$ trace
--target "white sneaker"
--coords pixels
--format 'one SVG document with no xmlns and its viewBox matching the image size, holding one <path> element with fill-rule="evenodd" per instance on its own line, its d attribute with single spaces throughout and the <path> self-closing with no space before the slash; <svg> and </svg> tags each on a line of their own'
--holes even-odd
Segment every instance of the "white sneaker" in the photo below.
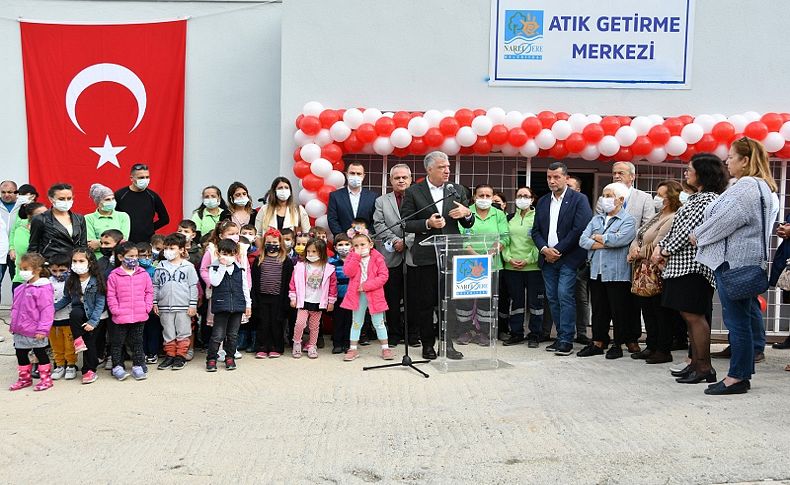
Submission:
<svg viewBox="0 0 790 485">
<path fill-rule="evenodd" d="M 218 360 L 220 361 L 224 361 L 226 356 L 226 353 L 223 348 L 218 351 Z"/>
<path fill-rule="evenodd" d="M 243 354 L 237 349 L 234 355 L 234 358 L 237 360 L 239 360 L 243 358 Z"/>
<path fill-rule="evenodd" d="M 185 360 L 188 361 L 189 361 L 193 360 L 194 356 L 194 349 L 192 348 L 190 348 L 187 352 Z"/>
<path fill-rule="evenodd" d="M 113 368 L 112 361 L 110 357 L 107 357 L 107 358 L 104 365 L 104 369 L 107 370 L 112 370 Z"/>
<path fill-rule="evenodd" d="M 673 363 L 673 364 L 670 368 L 671 373 L 672 372 L 679 372 L 684 370 L 684 369 L 690 364 L 685 361 L 682 361 L 678 363 Z"/>
<path fill-rule="evenodd" d="M 72 380 L 76 378 L 77 374 L 77 368 L 74 366 L 67 366 L 65 370 L 65 380 Z"/>
<path fill-rule="evenodd" d="M 51 373 L 51 377 L 53 380 L 57 380 L 62 379 L 66 371 L 65 367 L 59 366 L 53 369 Z"/>
</svg>

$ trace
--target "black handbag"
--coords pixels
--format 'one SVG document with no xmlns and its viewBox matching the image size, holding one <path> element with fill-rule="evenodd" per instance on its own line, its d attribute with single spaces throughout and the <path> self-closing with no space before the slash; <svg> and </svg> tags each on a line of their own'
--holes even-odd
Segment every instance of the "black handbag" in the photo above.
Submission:
<svg viewBox="0 0 790 485">
<path fill-rule="evenodd" d="M 767 247 L 765 237 L 765 202 L 758 182 L 758 189 L 760 192 L 760 197 L 762 213 L 762 233 L 763 263 L 759 265 L 750 265 L 731 269 L 726 261 L 722 266 L 721 275 L 721 282 L 724 287 L 727 297 L 732 300 L 740 300 L 752 298 L 765 292 L 769 289 L 769 283 L 767 271 Z M 727 240 L 725 237 L 725 256 L 727 251 Z"/>
</svg>

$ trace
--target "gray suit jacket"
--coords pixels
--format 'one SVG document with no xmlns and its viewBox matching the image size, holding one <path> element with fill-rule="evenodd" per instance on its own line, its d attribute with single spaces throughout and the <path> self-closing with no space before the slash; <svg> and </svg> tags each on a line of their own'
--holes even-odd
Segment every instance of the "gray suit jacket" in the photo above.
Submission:
<svg viewBox="0 0 790 485">
<path fill-rule="evenodd" d="M 413 245 L 414 239 L 414 234 L 406 234 L 405 239 L 403 228 L 400 224 L 387 230 L 387 228 L 397 223 L 401 217 L 394 192 L 390 192 L 377 198 L 375 202 L 375 207 L 373 220 L 376 236 L 376 248 L 384 257 L 388 267 L 395 267 L 402 263 L 405 255 L 407 264 L 411 264 L 411 255 L 409 249 Z M 384 244 L 386 242 L 394 243 L 397 239 L 403 239 L 407 247 L 403 252 L 390 252 L 385 249 Z"/>
</svg>

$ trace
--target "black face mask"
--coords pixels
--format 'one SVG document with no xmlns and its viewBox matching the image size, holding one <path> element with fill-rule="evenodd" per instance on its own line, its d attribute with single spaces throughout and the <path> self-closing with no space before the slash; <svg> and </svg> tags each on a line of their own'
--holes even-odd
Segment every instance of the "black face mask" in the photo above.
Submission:
<svg viewBox="0 0 790 485">
<path fill-rule="evenodd" d="M 114 249 L 115 248 L 100 248 L 100 253 L 105 257 L 109 258 L 112 256 Z"/>
<path fill-rule="evenodd" d="M 280 246 L 275 244 L 265 244 L 265 249 L 267 253 L 279 253 L 280 249 Z"/>
</svg>

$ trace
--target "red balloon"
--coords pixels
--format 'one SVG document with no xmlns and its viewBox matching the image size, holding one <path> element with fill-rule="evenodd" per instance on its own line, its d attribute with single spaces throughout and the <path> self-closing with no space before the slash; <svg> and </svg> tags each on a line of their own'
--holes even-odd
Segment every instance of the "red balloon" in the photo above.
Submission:
<svg viewBox="0 0 790 485">
<path fill-rule="evenodd" d="M 295 123 L 297 129 L 301 129 L 300 126 L 301 126 L 301 122 L 305 115 L 301 114 L 296 118 Z"/>
<path fill-rule="evenodd" d="M 765 298 L 761 295 L 758 295 L 758 301 L 760 306 L 761 312 L 765 313 L 767 310 L 767 302 Z"/>
<path fill-rule="evenodd" d="M 631 123 L 631 118 L 627 116 L 618 116 L 618 120 L 620 121 L 621 126 L 629 126 Z"/>
<path fill-rule="evenodd" d="M 557 112 L 556 114 L 557 120 L 568 120 L 570 116 L 568 113 L 564 112 Z"/>
<path fill-rule="evenodd" d="M 711 133 L 718 142 L 727 144 L 732 141 L 735 134 L 735 130 L 732 124 L 726 121 L 722 121 L 715 124 L 712 129 Z"/>
<path fill-rule="evenodd" d="M 343 172 L 345 168 L 345 164 L 343 160 L 339 158 L 339 160 L 332 162 L 333 168 L 333 169 L 338 171 Z"/>
<path fill-rule="evenodd" d="M 479 116 L 483 116 L 487 114 L 486 110 L 480 109 L 475 109 L 473 112 L 473 113 L 475 117 Z"/>
<path fill-rule="evenodd" d="M 301 147 L 297 147 L 294 152 L 293 156 L 294 162 L 297 162 L 302 161 L 301 154 L 300 156 Z"/>
<path fill-rule="evenodd" d="M 563 159 L 567 156 L 569 152 L 564 141 L 560 140 L 557 140 L 552 148 L 549 149 L 549 156 L 555 159 L 559 160 Z"/>
<path fill-rule="evenodd" d="M 657 146 L 663 146 L 670 140 L 671 134 L 668 128 L 662 124 L 660 125 L 656 125 L 649 129 L 648 135 L 652 142 Z"/>
<path fill-rule="evenodd" d="M 375 128 L 378 135 L 384 137 L 388 137 L 392 132 L 395 128 L 395 124 L 394 120 L 388 117 L 383 116 L 377 120 L 375 124 Z"/>
<path fill-rule="evenodd" d="M 582 134 L 577 132 L 573 132 L 565 141 L 565 146 L 568 151 L 572 153 L 579 153 L 584 150 L 586 146 L 586 142 Z"/>
<path fill-rule="evenodd" d="M 786 142 L 783 148 L 782 148 L 775 153 L 777 157 L 786 159 L 790 159 L 790 142 Z"/>
<path fill-rule="evenodd" d="M 420 112 L 413 112 L 410 114 L 410 118 L 413 118 L 411 119 L 418 117 L 423 116 L 424 113 Z"/>
<path fill-rule="evenodd" d="M 314 192 L 318 190 L 324 185 L 323 180 L 321 177 L 316 176 L 311 173 L 307 173 L 302 179 L 302 186 L 307 190 Z"/>
<path fill-rule="evenodd" d="M 340 120 L 340 116 L 336 110 L 326 109 L 320 113 L 319 118 L 322 127 L 328 129 L 336 122 Z"/>
<path fill-rule="evenodd" d="M 392 156 L 400 158 L 407 156 L 409 153 L 409 151 L 407 147 L 401 148 L 397 148 L 397 147 L 393 149 Z"/>
<path fill-rule="evenodd" d="M 717 148 L 718 143 L 712 134 L 704 134 L 702 138 L 695 144 L 695 147 L 698 152 L 711 152 Z"/>
<path fill-rule="evenodd" d="M 464 108 L 455 111 L 455 118 L 461 126 L 471 126 L 472 121 L 475 116 L 472 110 Z"/>
<path fill-rule="evenodd" d="M 342 156 L 343 153 L 341 147 L 333 143 L 331 143 L 321 148 L 321 157 L 332 162 L 339 160 Z"/>
<path fill-rule="evenodd" d="M 762 141 L 767 135 L 769 130 L 765 123 L 761 121 L 755 121 L 748 124 L 747 125 L 744 130 L 744 135 L 748 137 L 758 141 Z"/>
<path fill-rule="evenodd" d="M 651 140 L 646 136 L 642 135 L 643 136 L 638 136 L 634 142 L 630 147 L 633 154 L 638 157 L 648 155 L 653 149 L 653 144 Z"/>
<path fill-rule="evenodd" d="M 407 128 L 408 124 L 411 119 L 411 113 L 404 111 L 399 111 L 394 114 L 392 118 L 394 122 L 396 127 L 400 127 Z"/>
<path fill-rule="evenodd" d="M 765 124 L 769 131 L 776 132 L 780 129 L 784 121 L 781 114 L 771 112 L 765 114 L 761 117 L 761 121 Z"/>
<path fill-rule="evenodd" d="M 446 117 L 441 120 L 439 124 L 439 128 L 442 134 L 446 136 L 455 136 L 457 132 L 460 127 L 458 120 L 453 117 Z"/>
<path fill-rule="evenodd" d="M 306 135 L 310 136 L 314 136 L 318 134 L 321 128 L 321 122 L 317 117 L 313 116 L 305 116 L 301 121 L 300 128 Z"/>
<path fill-rule="evenodd" d="M 664 121 L 663 125 L 667 128 L 672 136 L 679 136 L 682 130 L 685 125 L 681 119 L 677 118 L 669 118 Z"/>
<path fill-rule="evenodd" d="M 686 125 L 692 123 L 694 119 L 692 116 L 688 115 L 682 115 L 677 117 L 679 119 Z"/>
<path fill-rule="evenodd" d="M 512 128 L 508 133 L 508 141 L 511 145 L 515 147 L 519 147 L 523 145 L 527 142 L 528 138 L 527 134 L 523 129 L 519 128 Z"/>
<path fill-rule="evenodd" d="M 410 153 L 414 155 L 419 155 L 424 154 L 427 150 L 427 145 L 422 137 L 413 137 L 411 143 L 408 148 Z"/>
<path fill-rule="evenodd" d="M 470 146 L 468 147 L 460 147 L 459 154 L 464 155 L 470 155 L 474 153 L 473 150 L 474 149 Z"/>
<path fill-rule="evenodd" d="M 479 154 L 489 154 L 491 150 L 491 144 L 486 136 L 478 136 L 476 142 L 472 146 L 474 153 Z"/>
<path fill-rule="evenodd" d="M 602 139 L 605 134 L 603 129 L 601 125 L 597 123 L 591 123 L 583 128 L 582 133 L 585 139 L 589 143 L 598 143 Z"/>
<path fill-rule="evenodd" d="M 343 142 L 344 148 L 346 153 L 359 153 L 362 149 L 364 147 L 364 143 L 359 139 L 356 133 L 351 133 L 349 137 Z"/>
<path fill-rule="evenodd" d="M 429 147 L 436 147 L 440 146 L 443 142 L 445 137 L 439 129 L 440 128 L 429 128 L 423 137 L 425 144 Z"/>
<path fill-rule="evenodd" d="M 693 145 L 688 145 L 687 149 L 684 153 L 679 156 L 680 159 L 686 162 L 689 162 L 692 156 L 696 154 L 697 152 L 696 146 L 692 144 Z"/>
<path fill-rule="evenodd" d="M 328 185 L 324 185 L 318 189 L 317 194 L 317 198 L 326 204 L 328 204 L 329 197 L 332 192 L 336 190 L 334 187 Z"/>
<path fill-rule="evenodd" d="M 630 147 L 621 147 L 618 152 L 614 155 L 614 159 L 618 161 L 625 162 L 633 160 L 633 154 Z"/>
<path fill-rule="evenodd" d="M 372 124 L 368 123 L 363 123 L 357 128 L 356 133 L 357 137 L 361 143 L 370 143 L 374 141 L 377 137 L 377 133 L 376 129 Z"/>
<path fill-rule="evenodd" d="M 789 121 L 790 121 L 790 113 L 782 112 L 780 115 L 783 121 L 783 123 Z"/>
<path fill-rule="evenodd" d="M 543 124 L 538 118 L 534 117 L 527 117 L 522 122 L 521 127 L 528 136 L 533 138 L 538 135 L 543 128 Z"/>
<path fill-rule="evenodd" d="M 614 135 L 621 124 L 620 120 L 615 116 L 604 116 L 600 124 L 606 135 Z"/>
<path fill-rule="evenodd" d="M 536 116 L 541 122 L 543 128 L 550 129 L 557 120 L 556 114 L 550 111 L 542 111 Z"/>
<path fill-rule="evenodd" d="M 492 145 L 500 145 L 504 144 L 507 140 L 508 136 L 508 129 L 503 125 L 494 125 L 488 135 L 487 134 L 488 139 Z"/>
<path fill-rule="evenodd" d="M 299 161 L 294 164 L 293 171 L 294 175 L 301 179 L 305 177 L 306 175 L 311 173 L 310 164 L 304 161 Z"/>
<path fill-rule="evenodd" d="M 544 149 L 540 149 L 538 153 L 537 158 L 548 158 L 549 156 L 549 150 Z"/>
</svg>

